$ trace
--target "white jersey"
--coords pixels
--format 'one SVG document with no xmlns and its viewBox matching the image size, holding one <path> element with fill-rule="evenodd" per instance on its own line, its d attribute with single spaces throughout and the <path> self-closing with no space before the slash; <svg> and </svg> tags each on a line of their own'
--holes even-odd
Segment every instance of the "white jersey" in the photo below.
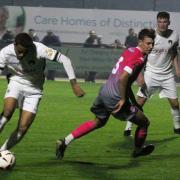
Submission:
<svg viewBox="0 0 180 180">
<path fill-rule="evenodd" d="M 146 66 L 146 71 L 153 72 L 151 73 L 156 73 L 160 75 L 165 75 L 172 76 L 172 56 L 171 51 L 173 47 L 178 45 L 179 37 L 177 33 L 178 32 L 172 31 L 171 35 L 168 38 L 161 36 L 157 33 L 156 35 L 155 42 L 154 46 L 151 52 L 148 56 L 148 60 Z"/>
<path fill-rule="evenodd" d="M 43 44 L 38 42 L 34 42 L 35 47 L 33 50 L 29 50 L 25 56 L 25 57 L 20 60 L 17 59 L 14 48 L 14 44 L 11 44 L 7 46 L 0 51 L 0 68 L 7 68 L 8 72 L 12 74 L 13 75 L 10 77 L 10 81 L 11 80 L 17 81 L 22 84 L 26 84 L 41 89 L 43 88 L 44 78 L 44 72 L 45 66 L 46 64 L 45 59 L 53 60 L 57 59 L 57 56 L 61 56 L 61 53 L 60 53 L 53 49 L 48 47 Z M 62 63 L 60 60 L 58 62 Z"/>
</svg>

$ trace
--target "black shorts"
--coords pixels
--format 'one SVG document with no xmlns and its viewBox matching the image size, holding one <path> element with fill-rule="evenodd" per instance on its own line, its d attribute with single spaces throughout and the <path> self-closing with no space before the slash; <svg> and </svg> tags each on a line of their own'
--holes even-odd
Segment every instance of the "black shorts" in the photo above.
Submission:
<svg viewBox="0 0 180 180">
<path fill-rule="evenodd" d="M 110 115 L 113 115 L 116 119 L 123 120 L 129 120 L 137 113 L 138 109 L 137 107 L 133 105 L 129 102 L 126 102 L 123 106 L 120 111 L 115 114 L 111 114 L 114 109 L 115 106 L 119 100 L 120 99 L 115 99 L 98 95 L 98 96 L 95 100 L 92 107 L 91 106 L 91 110 L 95 115 L 96 117 L 102 121 L 107 121 L 109 119 Z"/>
</svg>

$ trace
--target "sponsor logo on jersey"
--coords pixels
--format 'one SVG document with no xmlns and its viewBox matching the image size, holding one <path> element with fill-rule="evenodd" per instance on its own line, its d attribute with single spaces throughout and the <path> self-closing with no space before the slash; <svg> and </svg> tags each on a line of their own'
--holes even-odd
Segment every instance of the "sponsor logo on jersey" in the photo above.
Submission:
<svg viewBox="0 0 180 180">
<path fill-rule="evenodd" d="M 135 50 L 135 48 L 129 48 L 127 49 L 131 52 L 134 52 Z"/>
<path fill-rule="evenodd" d="M 168 43 L 172 45 L 172 40 L 168 40 Z"/>
<path fill-rule="evenodd" d="M 47 48 L 46 51 L 45 51 L 48 57 L 51 58 L 54 52 L 53 49 L 49 48 Z"/>
</svg>

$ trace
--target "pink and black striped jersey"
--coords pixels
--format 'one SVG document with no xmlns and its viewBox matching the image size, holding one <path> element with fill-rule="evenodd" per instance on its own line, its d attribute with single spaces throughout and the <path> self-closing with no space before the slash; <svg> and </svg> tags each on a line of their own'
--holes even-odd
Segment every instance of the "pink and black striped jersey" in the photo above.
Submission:
<svg viewBox="0 0 180 180">
<path fill-rule="evenodd" d="M 141 51 L 138 47 L 134 47 L 136 48 L 130 48 L 124 51 L 121 55 L 118 61 L 114 67 L 108 79 L 102 89 L 101 93 L 102 93 L 106 96 L 116 97 L 120 97 L 119 86 L 119 79 L 123 71 L 129 72 L 130 76 L 128 85 L 131 85 L 137 78 L 140 72 L 144 66 L 146 62 L 144 54 Z"/>
</svg>

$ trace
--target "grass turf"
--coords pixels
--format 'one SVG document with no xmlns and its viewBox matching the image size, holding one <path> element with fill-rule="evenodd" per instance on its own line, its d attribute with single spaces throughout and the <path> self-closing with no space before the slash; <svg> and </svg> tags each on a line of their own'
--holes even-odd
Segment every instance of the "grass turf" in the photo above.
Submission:
<svg viewBox="0 0 180 180">
<path fill-rule="evenodd" d="M 87 93 L 84 98 L 76 98 L 72 93 L 69 83 L 64 82 L 46 81 L 44 89 L 44 96 L 42 100 L 35 120 L 25 137 L 19 144 L 12 149 L 16 156 L 16 165 L 12 171 L 0 171 L 0 179 L 5 180 L 61 180 L 75 180 L 108 179 L 106 180 L 121 179 L 126 179 L 130 180 L 134 179 L 141 180 L 145 179 L 152 180 L 179 179 L 180 173 L 179 169 L 180 155 L 180 136 L 173 134 L 173 130 L 171 116 L 169 106 L 167 100 L 158 98 L 158 96 L 154 96 L 144 107 L 145 114 L 148 116 L 151 122 L 147 139 L 147 143 L 153 143 L 156 147 L 155 151 L 149 156 L 134 159 L 130 157 L 133 146 L 133 138 L 123 138 L 123 132 L 125 123 L 111 118 L 105 127 L 95 131 L 72 143 L 68 148 L 62 161 L 56 160 L 55 155 L 55 145 L 56 139 L 61 138 L 68 134 L 81 123 L 94 117 L 89 110 L 92 103 L 97 94 L 100 84 L 88 83 L 82 83 L 81 85 Z M 11 120 L 6 126 L 0 137 L 0 143 L 2 144 L 16 126 L 18 115 L 18 109 Z M 0 80 L 0 87 L 1 109 L 3 106 L 3 98 L 6 87 L 6 80 Z M 137 89 L 135 85 L 134 89 L 135 93 Z"/>
</svg>

